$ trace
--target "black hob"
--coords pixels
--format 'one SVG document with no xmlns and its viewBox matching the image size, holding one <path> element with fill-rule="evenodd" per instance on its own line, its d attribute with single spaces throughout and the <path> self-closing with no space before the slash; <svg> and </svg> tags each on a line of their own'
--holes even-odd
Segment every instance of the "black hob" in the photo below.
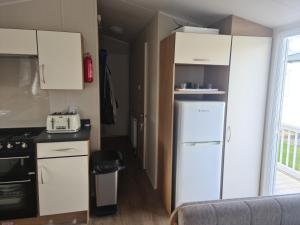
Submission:
<svg viewBox="0 0 300 225">
<path fill-rule="evenodd" d="M 0 129 L 0 156 L 3 154 L 10 154 L 26 152 L 35 150 L 34 149 L 34 138 L 40 134 L 42 132 L 43 128 L 13 128 L 9 129 Z"/>
</svg>

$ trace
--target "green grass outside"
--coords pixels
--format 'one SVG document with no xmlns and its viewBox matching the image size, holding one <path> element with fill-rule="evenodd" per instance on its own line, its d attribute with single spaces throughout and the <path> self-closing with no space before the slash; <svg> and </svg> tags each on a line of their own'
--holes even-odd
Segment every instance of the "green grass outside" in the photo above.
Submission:
<svg viewBox="0 0 300 225">
<path fill-rule="evenodd" d="M 291 136 L 290 147 L 289 156 L 288 154 L 289 159 L 287 167 L 293 168 L 293 163 L 294 145 L 294 138 L 295 137 Z M 296 156 L 295 170 L 300 171 L 300 147 L 298 144 L 296 151 L 297 151 Z M 287 151 L 287 140 L 284 140 L 283 146 L 282 163 L 282 164 L 286 165 Z M 278 150 L 278 163 L 280 160 L 280 144 L 282 143 L 279 143 Z"/>
</svg>

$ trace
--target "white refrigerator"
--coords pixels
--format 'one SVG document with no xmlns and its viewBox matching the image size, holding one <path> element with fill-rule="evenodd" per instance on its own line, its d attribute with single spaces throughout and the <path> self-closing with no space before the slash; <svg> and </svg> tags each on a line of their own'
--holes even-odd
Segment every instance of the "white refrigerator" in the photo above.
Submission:
<svg viewBox="0 0 300 225">
<path fill-rule="evenodd" d="M 174 152 L 173 177 L 173 207 L 175 208 L 184 203 L 191 202 L 213 200 L 220 199 L 221 181 L 222 158 L 223 135 L 225 102 L 209 101 L 175 101 L 174 134 Z"/>
</svg>

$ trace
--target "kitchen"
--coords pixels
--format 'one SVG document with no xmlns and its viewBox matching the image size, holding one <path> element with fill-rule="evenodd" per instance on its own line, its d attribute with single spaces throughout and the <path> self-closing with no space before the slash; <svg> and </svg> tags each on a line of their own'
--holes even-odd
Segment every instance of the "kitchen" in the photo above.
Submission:
<svg viewBox="0 0 300 225">
<path fill-rule="evenodd" d="M 89 200 L 89 179 L 88 157 L 91 149 L 100 149 L 99 91 L 99 77 L 94 75 L 94 82 L 83 85 L 82 57 L 84 53 L 89 53 L 93 56 L 94 74 L 99 73 L 98 58 L 97 19 L 93 20 L 97 15 L 95 2 L 91 1 L 87 3 L 80 1 L 63 1 L 63 10 L 60 10 L 62 6 L 59 1 L 37 1 L 29 3 L 29 8 L 21 6 L 22 10 L 21 14 L 16 13 L 15 5 L 10 5 L 1 9 L 1 28 L 15 28 L 19 30 L 10 30 L 15 34 L 7 34 L 6 39 L 10 44 L 8 45 L 1 41 L 1 49 L 9 55 L 1 57 L 1 81 L 1 96 L 0 104 L 2 109 L 10 109 L 2 112 L 0 120 L 1 128 L 22 127 L 45 127 L 48 113 L 59 112 L 73 110 L 78 111 L 82 119 L 90 119 L 91 129 L 82 125 L 79 133 L 70 139 L 59 140 L 59 144 L 55 149 L 79 148 L 83 152 L 69 151 L 64 152 L 55 151 L 62 156 L 67 156 L 71 154 L 80 155 L 80 157 L 55 158 L 51 161 L 48 155 L 39 156 L 35 153 L 35 158 L 40 158 L 38 164 L 32 166 L 32 157 L 28 159 L 12 160 L 9 164 L 21 165 L 23 160 L 27 172 L 34 172 L 35 167 L 52 168 L 51 171 L 55 173 L 54 168 L 64 172 L 55 177 L 58 184 L 64 184 L 71 188 L 64 189 L 61 196 L 58 192 L 54 194 L 42 194 L 50 190 L 45 183 L 43 190 L 38 188 L 33 175 L 27 179 L 19 178 L 29 183 L 15 184 L 19 188 L 26 193 L 27 198 L 34 208 L 27 204 L 24 209 L 24 199 L 21 203 L 22 209 L 13 212 L 13 218 L 20 217 L 29 219 L 24 219 L 18 222 L 47 224 L 52 219 L 53 223 L 62 223 L 71 222 L 76 218 L 76 223 L 86 222 L 88 218 Z M 63 80 L 55 80 L 53 84 L 47 78 L 47 63 L 44 61 L 45 83 L 56 86 L 49 87 L 60 89 L 56 90 L 42 89 L 37 86 L 33 85 L 36 71 L 42 67 L 42 62 L 39 63 L 38 50 L 41 55 L 43 42 L 45 51 L 52 51 L 48 56 L 52 57 L 51 61 L 58 65 L 66 65 L 71 62 L 66 67 L 56 66 L 51 69 L 64 75 L 71 73 L 79 78 L 76 79 L 60 76 Z M 45 37 L 40 40 L 38 48 L 37 28 L 40 32 L 52 31 L 66 41 L 59 46 L 54 37 Z M 51 201 L 60 207 L 55 207 L 44 205 L 44 215 L 62 214 L 54 218 L 46 216 L 39 220 L 37 216 L 42 209 L 39 200 L 51 205 L 50 201 L 56 198 L 60 201 Z M 32 148 L 32 136 L 36 137 L 39 133 L 31 130 L 31 134 L 23 142 L 27 144 L 29 157 L 36 148 Z M 86 26 L 77 22 L 76 9 L 79 14 L 86 13 L 85 20 L 94 21 L 94 25 Z M 40 173 L 43 173 L 43 182 L 47 183 L 47 171 L 42 169 L 36 171 L 36 182 L 42 184 Z M 44 149 L 53 149 L 52 143 L 40 143 L 40 147 Z M 14 134 L 15 138 L 24 138 L 24 134 L 29 132 L 23 130 Z M 72 177 L 74 182 L 68 182 L 67 177 Z M 80 173 L 80 178 L 74 175 L 76 171 Z M 21 151 L 19 146 L 15 145 L 16 151 Z M 74 214 L 63 214 L 67 212 L 79 212 Z M 67 46 L 71 46 L 71 51 L 66 51 Z M 55 43 L 48 42 L 48 38 L 52 39 Z M 33 196 L 37 196 L 40 190 L 39 197 L 31 198 Z M 32 185 L 37 189 L 28 188 Z M 62 162 L 63 166 L 60 170 L 59 167 Z M 70 200 L 67 194 L 73 196 Z M 11 199 L 12 202 L 20 199 Z M 50 213 L 49 209 L 56 210 Z M 56 167 L 50 165 L 54 162 Z M 42 60 L 47 60 L 46 55 Z M 30 163 L 32 168 L 27 168 Z M 43 13 L 45 6 L 47 10 Z M 30 78 L 28 83 L 26 77 Z M 78 167 L 78 163 L 83 165 Z M 68 57 L 64 59 L 59 57 Z M 11 12 L 7 8 L 11 8 Z M 46 43 L 42 41 L 46 39 Z"/>
<path fill-rule="evenodd" d="M 161 43 L 174 40 L 176 68 L 174 73 L 161 73 L 162 77 L 171 75 L 176 77 L 160 81 L 162 85 L 160 107 L 161 118 L 168 118 L 160 123 L 160 128 L 165 129 L 159 137 L 173 132 L 164 125 L 167 120 L 174 118 L 175 127 L 173 144 L 177 142 L 177 146 L 163 150 L 174 154 L 174 158 L 165 158 L 159 163 L 178 163 L 174 171 L 165 170 L 165 182 L 175 175 L 176 183 L 167 193 L 161 192 L 168 197 L 173 192 L 176 197 L 164 203 L 169 212 L 184 203 L 194 201 L 216 200 L 221 197 L 222 155 L 225 111 L 226 93 L 231 90 L 223 84 L 226 90 L 193 88 L 176 89 L 181 82 L 180 76 L 185 75 L 185 79 L 211 81 L 214 75 L 217 81 L 206 86 L 220 87 L 218 76 L 228 77 L 228 73 L 210 73 L 214 70 L 223 69 L 231 63 L 230 73 L 234 73 L 234 61 L 230 61 L 228 56 L 235 57 L 234 51 L 230 52 L 232 43 L 242 43 L 246 40 L 246 45 L 261 45 L 255 52 L 255 57 L 249 56 L 249 60 L 243 61 L 248 67 L 257 64 L 258 55 L 261 56 L 261 69 L 256 68 L 257 79 L 261 79 L 261 92 L 264 97 L 260 103 L 262 109 L 251 113 L 257 116 L 257 122 L 253 130 L 257 135 L 258 143 L 261 143 L 261 136 L 258 132 L 263 130 L 261 119 L 264 114 L 264 103 L 266 95 L 266 85 L 271 43 L 269 37 L 245 37 L 233 38 L 229 35 L 223 35 L 183 32 L 177 32 L 166 37 Z M 4 110 L 2 117 L 5 122 L 13 125 L 11 129 L 7 123 L 2 131 L 1 158 L 4 162 L 2 179 L 5 219 L 18 219 L 15 214 L 21 211 L 20 218 L 35 217 L 41 223 L 55 221 L 64 214 L 70 214 L 74 223 L 87 223 L 89 219 L 89 177 L 90 131 L 91 123 L 89 119 L 81 120 L 76 106 L 70 106 L 64 113 L 56 112 L 44 116 L 47 120 L 45 129 L 24 127 L 24 122 L 19 120 L 8 110 Z M 7 87 L 17 84 L 17 89 L 22 86 L 23 95 L 32 98 L 25 107 L 35 102 L 36 97 L 48 101 L 43 90 L 62 90 L 79 91 L 84 88 L 84 83 L 92 82 L 86 58 L 90 63 L 90 56 L 86 55 L 83 61 L 81 34 L 69 32 L 11 29 L 1 28 L 0 35 L 4 43 L 0 53 L 6 56 L 4 62 L 11 66 L 10 61 L 17 61 L 16 66 L 22 71 L 8 76 L 18 78 Z M 194 60 L 193 54 L 199 55 L 196 46 L 203 49 L 203 44 L 219 46 L 220 51 L 212 51 L 212 46 L 208 47 L 210 54 L 202 50 L 210 59 L 203 65 L 202 61 Z M 256 196 L 258 192 L 258 184 L 254 184 L 248 191 L 243 190 L 240 195 Z M 163 110 L 173 104 L 163 104 L 169 100 L 174 101 L 175 113 L 167 116 L 173 109 Z M 260 154 L 251 151 L 252 165 L 258 162 Z M 36 118 L 24 117 L 36 127 L 45 121 L 35 121 Z M 164 62 L 168 57 L 162 57 L 161 67 L 173 66 L 173 61 Z M 191 48 L 180 48 L 185 41 L 198 43 Z M 238 192 L 233 192 L 231 188 L 223 189 L 223 198 L 226 189 L 228 196 L 236 196 Z M 257 163 L 253 181 L 257 182 L 259 175 Z M 102 187 L 100 182 L 104 195 L 108 195 L 110 187 Z M 171 91 L 172 99 L 166 97 L 164 92 Z M 20 195 L 5 200 L 5 196 L 11 196 L 11 193 Z M 206 181 L 206 185 L 194 182 L 198 179 Z M 169 135 L 160 141 L 167 142 L 173 135 Z M 230 171 L 229 162 L 225 166 L 225 172 Z M 30 110 L 39 110 L 41 107 L 30 107 Z M 14 127 L 18 121 L 23 128 Z M 18 110 L 22 110 L 22 105 L 14 111 L 19 115 Z M 253 104 L 258 105 L 258 101 L 251 98 Z M 229 179 L 233 179 L 234 172 L 230 172 Z M 166 48 L 161 54 L 167 53 L 170 49 Z M 203 173 L 194 173 L 194 171 L 203 171 Z M 234 160 L 233 156 L 227 161 Z M 226 142 L 230 141 L 230 134 Z M 117 174 L 113 179 L 117 181 Z M 247 83 L 244 87 L 250 88 Z M 227 117 L 232 115 L 227 112 Z M 6 204 L 11 201 L 11 206 Z M 176 82 L 170 85 L 170 81 Z M 224 100 L 217 102 L 219 98 Z"/>
<path fill-rule="evenodd" d="M 87 222 L 89 206 L 89 162 L 91 123 L 89 119 L 81 120 L 76 107 L 65 109 L 63 113 L 56 112 L 48 115 L 49 111 L 49 94 L 47 90 L 59 89 L 66 90 L 83 90 L 83 72 L 82 39 L 81 34 L 77 33 L 50 31 L 11 29 L 1 28 L 0 32 L 1 40 L 1 67 L 6 75 L 6 79 L 2 79 L 1 86 L 3 102 L 1 106 L 0 154 L 1 162 L 0 166 L 1 176 L 0 186 L 1 192 L 1 220 L 31 218 L 36 218 L 41 223 L 47 223 L 49 219 L 43 219 L 43 216 L 62 214 L 74 212 L 75 222 Z"/>
<path fill-rule="evenodd" d="M 5 0 L 0 1 L 0 224 L 127 224 L 168 224 L 170 214 L 183 203 L 190 202 L 254 196 L 260 195 L 265 113 L 268 95 L 268 80 L 271 55 L 273 30 L 269 27 L 232 15 L 219 14 L 217 18 L 206 16 L 207 20 L 196 20 L 179 13 L 174 15 L 155 9 L 144 7 L 134 1 L 126 0 L 15 0 L 15 4 Z M 102 183 L 93 178 L 102 170 L 107 170 L 106 166 L 96 168 L 97 161 L 92 156 L 103 150 L 115 150 L 121 152 L 111 176 L 102 175 L 106 182 Z M 101 93 L 112 93 L 102 81 L 103 71 L 105 75 L 110 74 L 116 96 L 106 101 L 116 107 L 115 124 L 103 124 Z M 107 211 L 98 213 L 102 216 L 112 213 L 116 214 L 98 218 L 94 203 L 95 197 L 100 191 L 103 197 L 95 201 L 110 202 L 106 196 L 113 199 L 113 205 L 101 204 Z M 102 55 L 106 49 L 108 63 L 103 64 Z"/>
<path fill-rule="evenodd" d="M 2 131 L 10 138 L 14 136 L 25 139 L 14 144 L 15 151 L 21 151 L 23 142 L 29 146 L 32 154 L 32 143 L 37 143 L 37 149 L 41 148 L 45 150 L 42 155 L 36 154 L 37 162 L 36 167 L 26 168 L 27 172 L 34 172 L 35 168 L 41 167 L 36 172 L 36 199 L 29 197 L 33 207 L 27 206 L 22 216 L 19 209 L 12 214 L 12 219 L 3 222 L 11 224 L 44 224 L 87 223 L 87 220 L 97 223 L 98 219 L 90 216 L 89 197 L 86 192 L 89 169 L 86 164 L 86 158 L 94 150 L 99 150 L 101 142 L 100 133 L 99 80 L 99 67 L 98 56 L 99 50 L 97 11 L 96 1 L 54 1 L 44 0 L 9 5 L 0 8 L 0 25 L 4 32 L 17 32 L 17 35 L 8 35 L 6 42 L 15 41 L 13 45 L 4 45 L 14 48 L 10 52 L 5 49 L 5 54 L 1 54 L 0 64 L 5 73 L 1 72 L 0 104 L 1 108 L 0 124 L 1 128 L 26 127 L 38 127 L 42 129 L 26 131 L 22 129 L 13 135 L 7 135 L 9 131 Z M 139 205 L 152 208 L 146 212 L 166 224 L 167 216 L 160 203 L 158 196 L 151 187 L 143 171 L 133 163 L 133 167 L 128 169 L 120 178 L 120 201 L 124 203 L 120 210 L 127 211 L 126 215 L 130 215 L 131 211 L 127 212 L 128 204 L 128 199 L 135 199 Z M 45 131 L 46 120 L 48 113 L 61 112 L 77 111 L 83 120 L 79 133 L 69 134 L 67 138 L 60 138 L 61 134 L 49 136 L 54 137 L 55 143 L 47 143 L 49 135 Z M 78 60 L 80 52 L 82 58 L 85 53 L 89 53 L 93 61 L 93 82 L 83 84 L 83 80 L 64 78 L 68 69 L 73 73 L 74 65 L 82 66 L 83 62 Z M 44 60 L 51 56 L 51 63 L 56 62 L 52 69 L 61 75 L 58 79 L 64 79 L 60 82 L 51 82 L 51 77 L 47 77 L 47 65 L 39 61 L 42 49 L 46 50 L 50 54 Z M 52 37 L 44 37 L 48 40 L 54 38 L 56 43 L 46 44 L 43 48 L 37 46 L 44 43 L 41 39 L 38 43 L 37 33 L 50 33 Z M 145 192 L 145 184 L 148 197 L 145 204 L 138 201 L 136 188 L 141 192 Z M 55 195 L 46 185 L 50 178 L 54 178 L 55 182 L 61 184 L 56 187 Z M 21 179 L 27 183 L 16 185 L 24 190 L 35 182 L 33 176 L 28 179 Z M 41 86 L 51 84 L 50 89 L 43 89 L 36 85 L 36 76 Z M 65 48 L 71 45 L 72 55 L 66 58 Z M 17 165 L 23 165 L 22 161 L 26 162 L 27 158 L 13 161 Z M 60 45 L 56 38 L 61 34 L 65 42 Z M 122 149 L 125 145 L 127 150 L 131 151 L 131 146 L 126 143 L 116 149 Z M 65 151 L 55 151 L 55 155 L 48 155 L 47 151 L 52 149 Z M 34 196 L 34 188 L 30 188 L 27 196 Z M 78 14 L 85 15 L 78 24 Z M 22 50 L 25 41 L 29 41 L 25 45 L 31 48 Z M 71 148 L 81 149 L 80 152 L 67 150 Z M 9 140 L 5 136 L 5 150 Z M 57 176 L 49 176 L 49 168 L 52 172 Z M 99 219 L 101 221 L 111 220 L 109 217 Z M 82 182 L 76 183 L 79 179 L 77 174 L 80 174 Z M 135 216 L 139 218 L 143 216 L 143 212 Z M 73 178 L 71 184 L 66 177 Z M 64 66 L 58 68 L 55 64 L 62 65 L 62 61 Z M 82 70 L 77 70 L 75 74 L 79 75 Z M 92 126 L 84 126 L 85 121 Z M 3 205 L 7 208 L 7 199 Z M 71 36 L 72 41 L 64 35 Z M 69 158 L 75 161 L 64 161 Z M 63 194 L 59 195 L 60 191 L 56 191 L 61 189 Z M 38 70 L 45 73 L 37 74 Z M 76 178 L 72 175 L 77 171 Z M 134 178 L 141 182 L 135 183 Z M 67 194 L 74 197 L 66 198 Z M 53 87 L 60 88 L 53 91 Z M 67 189 L 61 188 L 64 184 Z M 71 63 L 71 59 L 77 61 Z M 72 65 L 66 68 L 66 64 Z M 82 166 L 76 166 L 79 162 Z M 16 141 L 12 138 L 11 143 Z M 61 174 L 56 170 L 63 171 Z"/>
</svg>

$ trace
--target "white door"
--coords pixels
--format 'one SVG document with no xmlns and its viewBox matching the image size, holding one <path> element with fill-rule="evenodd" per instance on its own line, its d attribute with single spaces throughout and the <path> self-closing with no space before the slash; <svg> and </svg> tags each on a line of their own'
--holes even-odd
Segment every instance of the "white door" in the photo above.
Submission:
<svg viewBox="0 0 300 225">
<path fill-rule="evenodd" d="M 177 132 L 177 142 L 185 143 L 192 142 L 198 142 L 219 141 L 223 141 L 224 112 L 225 108 L 225 102 L 216 102 L 194 101 L 175 101 L 175 129 Z"/>
<path fill-rule="evenodd" d="M 191 64 L 214 65 L 229 65 L 230 54 L 231 40 L 231 35 L 220 35 L 206 34 L 188 33 L 179 32 L 176 33 L 175 48 L 175 64 Z"/>
<path fill-rule="evenodd" d="M 11 29 L 0 29 L 0 54 L 19 55 L 37 55 L 37 47 L 36 34 L 36 30 L 31 30 Z"/>
<path fill-rule="evenodd" d="M 222 142 L 216 142 L 214 143 L 198 143 L 180 144 L 177 149 L 177 156 L 176 179 L 176 186 L 175 207 L 176 207 L 183 203 L 190 202 L 212 200 L 216 200 L 220 198 L 221 176 L 222 152 Z"/>
<path fill-rule="evenodd" d="M 79 33 L 56 32 L 50 31 L 37 31 L 38 48 L 38 52 L 40 72 L 40 83 L 42 89 L 83 89 L 83 70 L 82 45 L 81 34 Z"/>
<path fill-rule="evenodd" d="M 89 196 L 88 156 L 82 156 L 78 157 L 66 157 L 60 158 L 38 159 L 38 182 L 39 204 L 40 217 L 41 216 L 73 212 L 89 210 Z"/>
<path fill-rule="evenodd" d="M 227 109 L 225 154 L 224 161 L 223 188 L 223 198 L 234 198 L 258 196 L 259 192 L 261 165 L 264 124 L 265 118 L 266 99 L 268 84 L 269 67 L 271 48 L 271 38 L 263 37 L 245 37 L 233 36 L 231 59 L 229 85 Z"/>
</svg>

